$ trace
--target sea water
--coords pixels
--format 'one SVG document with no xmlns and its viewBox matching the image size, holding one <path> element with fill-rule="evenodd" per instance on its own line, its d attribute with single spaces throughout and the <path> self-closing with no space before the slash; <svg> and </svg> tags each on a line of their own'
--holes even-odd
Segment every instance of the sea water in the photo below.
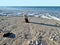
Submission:
<svg viewBox="0 0 60 45">
<path fill-rule="evenodd" d="M 46 6 L 0 6 L 0 16 L 24 16 L 22 15 L 27 14 L 29 16 L 39 17 L 51 19 L 60 20 L 60 7 L 56 6 L 58 7 L 54 6 L 48 6 L 50 7 Z"/>
</svg>

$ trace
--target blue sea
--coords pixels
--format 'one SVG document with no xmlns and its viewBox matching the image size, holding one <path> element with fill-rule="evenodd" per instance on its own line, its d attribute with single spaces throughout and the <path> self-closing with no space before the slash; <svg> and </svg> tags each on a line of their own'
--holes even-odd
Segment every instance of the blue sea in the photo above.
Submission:
<svg viewBox="0 0 60 45">
<path fill-rule="evenodd" d="M 60 20 L 60 7 L 58 6 L 0 6 L 0 16 L 24 16 L 22 15 L 27 14 L 29 16 L 39 17 L 51 19 Z"/>
</svg>

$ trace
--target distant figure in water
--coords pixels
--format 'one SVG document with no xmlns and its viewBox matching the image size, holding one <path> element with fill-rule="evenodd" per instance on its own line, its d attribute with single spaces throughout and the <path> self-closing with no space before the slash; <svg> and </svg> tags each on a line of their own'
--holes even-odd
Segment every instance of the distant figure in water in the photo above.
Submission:
<svg viewBox="0 0 60 45">
<path fill-rule="evenodd" d="M 25 22 L 28 23 L 29 23 L 28 16 L 26 15 L 24 15 Z"/>
</svg>

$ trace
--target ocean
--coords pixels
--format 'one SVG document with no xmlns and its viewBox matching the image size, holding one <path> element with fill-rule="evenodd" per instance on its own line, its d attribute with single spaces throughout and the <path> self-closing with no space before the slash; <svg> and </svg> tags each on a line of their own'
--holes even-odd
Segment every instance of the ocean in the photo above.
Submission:
<svg viewBox="0 0 60 45">
<path fill-rule="evenodd" d="M 60 20 L 60 7 L 58 6 L 0 6 L 0 16 L 24 16 L 22 15 L 27 14 L 29 16 L 39 17 L 51 19 Z"/>
</svg>

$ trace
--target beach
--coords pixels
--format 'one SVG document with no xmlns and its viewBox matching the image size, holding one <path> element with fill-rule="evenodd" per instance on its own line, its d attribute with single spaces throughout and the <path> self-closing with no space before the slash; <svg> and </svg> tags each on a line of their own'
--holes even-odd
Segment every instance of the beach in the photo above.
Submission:
<svg viewBox="0 0 60 45">
<path fill-rule="evenodd" d="M 28 17 L 29 21 L 29 23 L 25 23 L 24 17 L 12 16 L 0 16 L 0 32 L 2 32 L 4 34 L 9 32 L 12 34 L 8 36 L 10 37 L 4 37 L 0 35 L 0 45 L 33 45 L 31 44 L 36 45 L 42 45 L 40 44 L 45 45 L 60 45 L 60 21 L 52 19 L 48 19 L 39 17 Z"/>
</svg>

